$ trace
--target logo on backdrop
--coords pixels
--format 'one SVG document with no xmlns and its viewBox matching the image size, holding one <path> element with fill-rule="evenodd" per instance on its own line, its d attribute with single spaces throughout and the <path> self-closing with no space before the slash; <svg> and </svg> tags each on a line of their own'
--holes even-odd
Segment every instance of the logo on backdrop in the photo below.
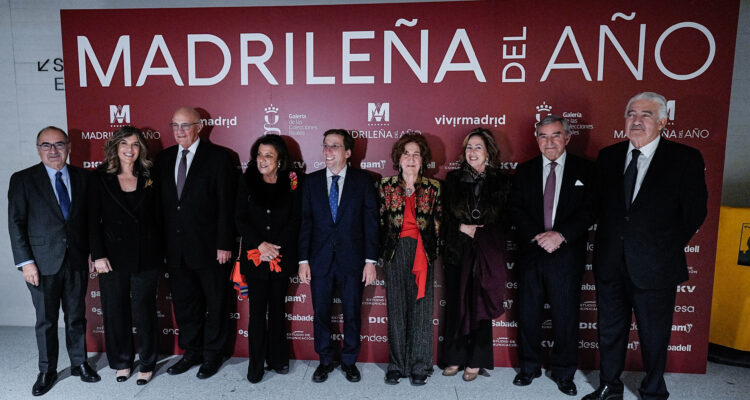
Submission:
<svg viewBox="0 0 750 400">
<path fill-rule="evenodd" d="M 281 130 L 279 129 L 277 125 L 279 121 L 279 117 L 278 113 L 280 108 L 274 106 L 271 103 L 269 106 L 264 108 L 264 135 L 271 133 L 272 134 L 281 134 Z"/>
<path fill-rule="evenodd" d="M 110 123 L 112 127 L 120 127 L 131 123 L 130 105 L 109 105 Z"/>
<path fill-rule="evenodd" d="M 560 115 L 567 120 L 571 134 L 576 135 L 580 134 L 584 130 L 591 130 L 595 127 L 591 124 L 585 123 L 583 113 L 576 111 L 563 111 Z M 552 106 L 547 104 L 545 99 L 543 102 L 535 107 L 536 109 L 535 119 L 536 119 L 535 125 L 548 115 L 551 114 Z"/>
<path fill-rule="evenodd" d="M 389 102 L 377 103 L 370 102 L 367 107 L 368 123 L 369 126 L 385 126 L 389 125 L 390 119 L 390 115 L 389 111 L 390 107 Z"/>
<path fill-rule="evenodd" d="M 546 104 L 546 101 L 543 101 L 541 105 L 536 106 L 536 111 L 537 111 L 535 115 L 536 120 L 535 125 L 536 127 L 536 123 L 540 122 L 542 118 L 543 113 L 545 117 L 546 116 L 550 114 L 552 109 L 552 106 Z"/>
</svg>

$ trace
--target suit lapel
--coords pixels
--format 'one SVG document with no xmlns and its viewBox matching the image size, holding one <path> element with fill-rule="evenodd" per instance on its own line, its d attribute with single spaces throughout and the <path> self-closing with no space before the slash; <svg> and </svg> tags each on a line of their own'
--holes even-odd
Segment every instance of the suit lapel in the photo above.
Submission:
<svg viewBox="0 0 750 400">
<path fill-rule="evenodd" d="M 34 183 L 42 195 L 43 199 L 55 210 L 55 213 L 61 221 L 65 221 L 55 194 L 51 185 L 50 179 L 46 169 L 43 163 L 39 163 L 36 172 L 36 178 L 34 179 Z"/>
<path fill-rule="evenodd" d="M 531 180 L 532 184 L 530 186 L 530 198 L 532 202 L 531 207 L 532 210 L 539 210 L 533 214 L 537 220 L 537 224 L 544 225 L 543 185 L 539 183 L 543 181 L 543 174 L 543 161 L 540 155 L 531 163 Z"/>
<path fill-rule="evenodd" d="M 654 153 L 639 190 L 631 206 L 631 209 L 637 206 L 640 202 L 639 200 L 644 196 L 648 196 L 652 186 L 658 181 L 657 176 L 660 172 L 668 169 L 669 167 L 667 158 L 668 146 L 667 139 L 661 138 Z"/>
<path fill-rule="evenodd" d="M 132 212 L 128 206 L 127 201 L 124 194 L 121 189 L 117 175 L 107 174 L 103 178 L 102 177 L 105 189 L 114 202 L 127 214 L 133 218 L 135 218 L 135 216 Z M 141 179 L 139 178 L 137 187 L 140 187 L 141 183 Z"/>
<path fill-rule="evenodd" d="M 614 168 L 618 173 L 611 175 L 617 177 L 612 183 L 617 194 L 618 203 L 625 209 L 624 179 L 625 163 L 629 141 L 625 141 L 621 143 L 621 148 L 615 151 Z"/>
<path fill-rule="evenodd" d="M 351 167 L 347 167 L 347 174 L 344 181 L 342 192 L 340 198 L 337 214 L 337 222 L 341 219 L 343 212 L 351 201 L 355 189 L 352 181 L 354 177 L 352 171 Z"/>
<path fill-rule="evenodd" d="M 575 183 L 573 179 L 577 174 L 575 159 L 569 154 L 567 154 L 563 173 L 561 186 L 556 213 L 556 221 L 560 217 L 564 216 L 564 211 L 568 209 L 568 204 L 570 200 L 571 191 Z"/>
<path fill-rule="evenodd" d="M 187 174 L 182 194 L 184 195 L 191 185 L 192 182 L 195 181 L 195 176 L 199 174 L 203 170 L 202 165 L 206 162 L 207 152 L 207 146 L 206 142 L 202 139 L 198 145 L 197 149 L 189 168 Z M 175 191 L 176 189 L 176 182 L 175 184 Z M 174 181 L 174 174 L 173 179 Z"/>
</svg>

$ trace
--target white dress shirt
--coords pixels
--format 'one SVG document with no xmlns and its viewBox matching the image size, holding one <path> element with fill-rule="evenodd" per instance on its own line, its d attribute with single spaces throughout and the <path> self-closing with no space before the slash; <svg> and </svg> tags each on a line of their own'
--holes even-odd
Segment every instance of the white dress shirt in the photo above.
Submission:
<svg viewBox="0 0 750 400">
<path fill-rule="evenodd" d="M 630 200 L 634 201 L 636 198 L 644 178 L 660 141 L 660 136 L 657 136 L 657 138 L 648 144 L 640 148 L 641 153 L 638 159 L 637 165 L 638 171 L 636 179 L 635 187 L 633 191 L 633 198 Z M 630 141 L 625 161 L 625 165 L 623 171 L 623 173 L 632 159 L 632 150 L 636 148 Z"/>
<path fill-rule="evenodd" d="M 197 150 L 197 148 L 200 142 L 200 137 L 192 145 L 187 148 L 189 152 L 186 156 L 186 162 L 187 166 L 186 171 L 186 178 L 193 159 Z M 179 181 L 178 180 L 178 172 L 179 166 L 182 156 L 182 151 L 186 149 L 179 145 L 178 146 L 177 155 L 174 168 L 174 172 L 175 182 Z"/>
</svg>

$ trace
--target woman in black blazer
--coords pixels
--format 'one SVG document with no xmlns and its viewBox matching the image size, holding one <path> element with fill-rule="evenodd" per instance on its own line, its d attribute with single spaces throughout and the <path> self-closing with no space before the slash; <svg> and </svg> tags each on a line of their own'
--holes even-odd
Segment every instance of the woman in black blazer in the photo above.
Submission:
<svg viewBox="0 0 750 400">
<path fill-rule="evenodd" d="M 104 147 L 105 160 L 92 177 L 89 187 L 89 228 L 91 255 L 99 279 L 105 330 L 106 352 L 110 367 L 117 370 L 116 377 L 117 382 L 124 382 L 130 375 L 134 360 L 133 331 L 133 315 L 138 329 L 140 369 L 137 381 L 138 385 L 146 384 L 151 378 L 156 364 L 157 350 L 157 337 L 156 296 L 159 274 L 163 261 L 159 223 L 157 190 L 149 171 L 150 165 L 147 144 L 140 130 L 130 126 L 125 126 L 115 131 Z"/>
<path fill-rule="evenodd" d="M 297 244 L 301 218 L 301 190 L 297 175 L 292 169 L 287 148 L 282 138 L 277 135 L 266 135 L 256 140 L 251 149 L 251 160 L 239 182 L 236 206 L 236 226 L 242 237 L 242 271 L 248 283 L 249 299 L 249 315 L 248 336 L 250 357 L 247 378 L 252 383 L 260 382 L 263 376 L 265 363 L 279 374 L 286 374 L 289 370 L 289 356 L 285 325 L 285 298 L 291 274 L 297 274 L 298 267 Z"/>
</svg>

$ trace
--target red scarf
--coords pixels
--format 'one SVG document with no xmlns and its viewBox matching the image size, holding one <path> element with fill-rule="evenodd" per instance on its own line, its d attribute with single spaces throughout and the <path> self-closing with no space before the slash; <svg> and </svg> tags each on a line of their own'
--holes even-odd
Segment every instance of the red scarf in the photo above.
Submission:
<svg viewBox="0 0 750 400">
<path fill-rule="evenodd" d="M 424 249 L 422 238 L 419 230 L 416 218 L 416 193 L 411 196 L 405 196 L 404 213 L 403 223 L 400 237 L 408 237 L 417 239 L 417 244 L 416 253 L 414 259 L 414 265 L 412 269 L 418 289 L 417 299 L 422 299 L 425 295 L 428 262 L 426 253 Z"/>
</svg>

